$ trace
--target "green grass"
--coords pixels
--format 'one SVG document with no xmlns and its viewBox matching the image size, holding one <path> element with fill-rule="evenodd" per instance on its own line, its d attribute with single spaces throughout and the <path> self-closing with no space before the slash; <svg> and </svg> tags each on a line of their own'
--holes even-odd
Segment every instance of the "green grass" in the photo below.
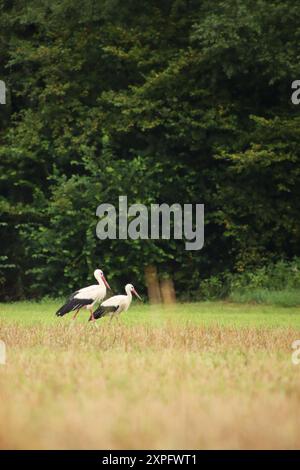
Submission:
<svg viewBox="0 0 300 470">
<path fill-rule="evenodd" d="M 75 322 L 70 315 L 58 319 L 55 314 L 60 302 L 47 300 L 39 303 L 27 302 L 0 304 L 0 339 L 6 344 L 7 360 L 0 367 L 0 449 L 164 449 L 211 449 L 300 448 L 300 396 L 299 391 L 300 367 L 291 363 L 292 342 L 300 338 L 300 312 L 298 308 L 287 308 L 271 305 L 239 304 L 224 302 L 207 302 L 178 304 L 170 308 L 154 307 L 135 301 L 130 310 L 111 323 L 107 317 L 93 324 L 87 322 L 89 313 L 83 310 Z"/>
<path fill-rule="evenodd" d="M 120 315 L 120 321 L 126 325 L 143 324 L 157 326 L 164 325 L 169 322 L 176 323 L 207 325 L 216 325 L 232 327 L 290 327 L 300 329 L 300 311 L 299 307 L 287 308 L 276 305 L 241 304 L 226 302 L 207 302 L 177 304 L 176 306 L 167 308 L 152 306 L 135 302 L 127 313 Z M 60 304 L 55 301 L 48 301 L 38 302 L 21 302 L 0 304 L 0 321 L 14 322 L 22 325 L 45 324 L 49 325 L 60 324 L 68 324 L 71 320 L 71 313 L 61 318 L 56 318 L 55 313 Z M 76 322 L 85 324 L 90 327 L 87 321 L 89 315 L 86 310 L 81 310 Z M 97 324 L 110 321 L 107 319 L 97 320 Z"/>
<path fill-rule="evenodd" d="M 263 288 L 251 289 L 246 288 L 241 291 L 232 292 L 230 296 L 230 300 L 234 302 L 241 303 L 245 303 L 254 302 L 259 304 L 263 304 L 276 305 L 284 307 L 293 307 L 300 306 L 300 290 L 298 289 L 271 290 Z"/>
</svg>

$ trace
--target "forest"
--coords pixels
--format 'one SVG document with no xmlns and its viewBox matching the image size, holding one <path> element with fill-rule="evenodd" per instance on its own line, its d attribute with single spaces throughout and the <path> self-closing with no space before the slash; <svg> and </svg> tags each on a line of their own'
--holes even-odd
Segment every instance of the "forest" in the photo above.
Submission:
<svg viewBox="0 0 300 470">
<path fill-rule="evenodd" d="M 300 107 L 292 103 L 292 83 L 300 77 L 300 9 L 293 0 L 126 0 L 51 0 L 0 0 L 0 79 L 6 84 L 6 104 L 0 104 L 0 209 L 1 215 L 0 300 L 36 299 L 66 295 L 71 289 L 88 284 L 96 267 L 103 269 L 111 285 L 116 288 L 131 282 L 145 293 L 145 268 L 154 266 L 160 279 L 172 278 L 178 298 L 197 299 L 227 295 L 229 283 L 247 283 L 253 273 L 271 282 L 269 273 L 280 272 L 276 278 L 279 289 L 292 275 L 291 287 L 300 287 Z M 100 240 L 96 235 L 96 208 L 104 202 L 117 206 L 120 195 L 127 195 L 129 204 L 205 204 L 205 241 L 202 250 L 188 251 L 183 240 Z"/>
</svg>

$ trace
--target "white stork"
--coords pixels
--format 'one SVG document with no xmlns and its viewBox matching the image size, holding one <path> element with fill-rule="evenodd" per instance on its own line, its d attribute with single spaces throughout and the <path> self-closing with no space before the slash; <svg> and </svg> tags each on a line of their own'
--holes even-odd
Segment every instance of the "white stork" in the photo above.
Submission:
<svg viewBox="0 0 300 470">
<path fill-rule="evenodd" d="M 73 317 L 74 320 L 78 314 L 80 309 L 84 307 L 90 311 L 91 317 L 93 317 L 93 308 L 96 303 L 101 301 L 105 298 L 106 294 L 106 288 L 111 289 L 106 279 L 102 270 L 96 269 L 94 272 L 94 276 L 98 282 L 98 285 L 91 285 L 87 287 L 81 289 L 73 293 L 66 302 L 56 313 L 57 316 L 62 316 L 72 311 L 76 311 Z"/>
<path fill-rule="evenodd" d="M 90 316 L 89 321 L 93 320 L 94 321 L 99 318 L 109 315 L 111 319 L 115 316 L 118 315 L 123 311 L 127 311 L 130 306 L 132 299 L 132 293 L 136 295 L 140 300 L 142 300 L 132 284 L 128 284 L 124 287 L 127 295 L 117 295 L 110 298 L 106 300 L 95 310 L 94 314 Z"/>
</svg>

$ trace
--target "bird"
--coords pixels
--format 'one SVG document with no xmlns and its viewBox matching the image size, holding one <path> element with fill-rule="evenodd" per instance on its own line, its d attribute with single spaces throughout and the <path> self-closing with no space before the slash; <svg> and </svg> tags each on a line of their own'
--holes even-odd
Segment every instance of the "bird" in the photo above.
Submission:
<svg viewBox="0 0 300 470">
<path fill-rule="evenodd" d="M 103 302 L 95 311 L 93 315 L 90 316 L 89 321 L 94 321 L 105 316 L 109 315 L 111 319 L 115 316 L 119 314 L 124 311 L 127 311 L 130 306 L 132 299 L 132 294 L 136 295 L 142 302 L 142 300 L 132 284 L 127 284 L 125 287 L 126 295 L 118 295 L 111 297 Z"/>
<path fill-rule="evenodd" d="M 96 269 L 94 272 L 94 276 L 98 282 L 98 284 L 89 286 L 78 290 L 71 295 L 65 303 L 66 304 L 62 305 L 56 313 L 56 315 L 60 317 L 72 311 L 76 311 L 72 319 L 75 320 L 80 310 L 80 309 L 84 307 L 90 311 L 91 317 L 93 317 L 93 308 L 96 303 L 101 301 L 105 298 L 107 289 L 111 289 L 106 279 L 102 270 Z"/>
</svg>

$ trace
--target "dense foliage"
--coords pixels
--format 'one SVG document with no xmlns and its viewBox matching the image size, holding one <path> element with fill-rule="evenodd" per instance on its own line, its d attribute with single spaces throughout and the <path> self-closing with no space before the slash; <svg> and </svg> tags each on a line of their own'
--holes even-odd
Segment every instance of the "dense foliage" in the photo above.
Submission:
<svg viewBox="0 0 300 470">
<path fill-rule="evenodd" d="M 299 62 L 300 10 L 293 0 L 126 0 L 51 0 L 0 0 L 0 77 L 8 86 L 7 105 L 0 105 L 1 223 L 0 291 L 2 299 L 64 294 L 75 286 L 86 285 L 96 265 L 104 269 L 115 288 L 130 280 L 140 286 L 144 281 L 144 267 L 149 263 L 156 264 L 160 274 L 171 273 L 174 278 L 177 292 L 197 295 L 201 280 L 225 272 L 241 272 L 283 259 L 289 259 L 300 255 L 300 118 L 298 108 L 291 103 L 291 82 L 300 77 Z M 97 205 L 102 202 L 117 203 L 121 194 L 127 194 L 129 203 L 205 203 L 205 247 L 197 252 L 185 251 L 183 241 L 99 241 L 95 234 Z"/>
</svg>

